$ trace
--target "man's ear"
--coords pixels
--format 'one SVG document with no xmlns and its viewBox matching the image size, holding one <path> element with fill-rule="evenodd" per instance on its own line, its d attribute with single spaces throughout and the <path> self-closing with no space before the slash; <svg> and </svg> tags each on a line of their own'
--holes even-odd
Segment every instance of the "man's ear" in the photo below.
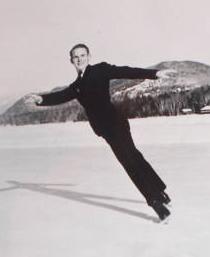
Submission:
<svg viewBox="0 0 210 257">
<path fill-rule="evenodd" d="M 73 65 L 73 60 L 70 56 L 70 61 Z"/>
</svg>

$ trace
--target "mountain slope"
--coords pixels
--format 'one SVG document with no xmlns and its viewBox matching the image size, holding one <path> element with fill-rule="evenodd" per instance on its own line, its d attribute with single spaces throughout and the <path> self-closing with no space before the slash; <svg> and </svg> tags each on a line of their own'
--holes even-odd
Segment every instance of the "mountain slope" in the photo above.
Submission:
<svg viewBox="0 0 210 257">
<path fill-rule="evenodd" d="M 172 61 L 170 62 L 162 62 L 149 68 L 162 69 L 174 69 L 177 73 L 172 76 L 168 79 L 150 80 L 127 80 L 123 79 L 119 80 L 112 80 L 110 83 L 110 91 L 112 100 L 115 105 L 125 113 L 127 114 L 128 118 L 164 115 L 176 115 L 181 114 L 183 108 L 191 108 L 193 112 L 199 112 L 200 108 L 209 103 L 210 99 L 210 66 L 198 62 L 186 61 Z M 25 103 L 22 97 L 2 115 L 0 117 L 0 124 L 11 124 L 18 125 L 53 122 L 62 122 L 70 120 L 76 121 L 81 120 L 87 120 L 83 107 L 75 100 L 61 105 L 49 107 L 35 107 Z M 58 90 L 61 88 L 57 88 L 53 90 Z"/>
</svg>

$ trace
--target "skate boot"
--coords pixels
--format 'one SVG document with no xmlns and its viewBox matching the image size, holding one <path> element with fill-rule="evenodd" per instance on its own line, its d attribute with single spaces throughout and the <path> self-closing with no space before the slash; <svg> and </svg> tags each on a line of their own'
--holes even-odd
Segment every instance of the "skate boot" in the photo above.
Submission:
<svg viewBox="0 0 210 257">
<path fill-rule="evenodd" d="M 157 214 L 161 221 L 162 220 L 163 220 L 167 218 L 170 214 L 170 212 L 166 207 L 163 202 L 162 202 L 158 200 L 154 200 L 150 205 L 154 210 Z"/>
</svg>

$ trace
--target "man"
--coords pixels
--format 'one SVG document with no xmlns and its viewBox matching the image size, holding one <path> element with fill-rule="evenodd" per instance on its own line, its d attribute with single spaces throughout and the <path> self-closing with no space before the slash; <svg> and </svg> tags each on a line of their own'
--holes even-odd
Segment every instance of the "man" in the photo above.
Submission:
<svg viewBox="0 0 210 257">
<path fill-rule="evenodd" d="M 29 95 L 25 101 L 35 103 L 40 106 L 45 106 L 61 104 L 76 98 L 84 108 L 88 117 L 91 127 L 98 136 L 102 136 L 110 146 L 116 157 L 122 165 L 133 182 L 145 198 L 149 206 L 153 208 L 161 220 L 164 220 L 170 213 L 166 206 L 171 200 L 165 192 L 166 186 L 150 165 L 144 158 L 142 154 L 136 149 L 131 136 L 129 124 L 127 118 L 110 102 L 109 85 L 110 79 L 156 79 L 168 75 L 162 71 L 150 69 L 133 68 L 125 66 L 120 67 L 103 62 L 94 65 L 90 65 L 90 55 L 89 48 L 83 44 L 77 44 L 70 51 L 70 59 L 78 74 L 77 79 L 65 89 L 57 92 L 39 95 Z"/>
</svg>

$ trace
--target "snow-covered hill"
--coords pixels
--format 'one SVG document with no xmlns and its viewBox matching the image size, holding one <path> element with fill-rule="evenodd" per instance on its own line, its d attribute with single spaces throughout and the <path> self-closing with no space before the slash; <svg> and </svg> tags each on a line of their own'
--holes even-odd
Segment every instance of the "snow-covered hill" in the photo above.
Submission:
<svg viewBox="0 0 210 257">
<path fill-rule="evenodd" d="M 177 73 L 168 79 L 150 80 L 140 81 L 142 80 L 115 80 L 111 81 L 110 90 L 113 103 L 125 113 L 129 118 L 138 117 L 159 116 L 164 115 L 169 116 L 182 114 L 182 110 L 188 108 L 192 109 L 192 112 L 199 113 L 201 108 L 210 103 L 210 66 L 201 63 L 189 61 L 172 61 L 170 62 L 163 62 L 151 67 L 157 69 L 174 69 Z M 8 124 L 19 125 L 43 123 L 54 122 L 62 122 L 70 120 L 78 121 L 79 120 L 87 120 L 84 110 L 76 100 L 61 105 L 50 107 L 37 107 L 26 104 L 22 97 L 2 115 L 0 117 L 0 124 Z"/>
</svg>

